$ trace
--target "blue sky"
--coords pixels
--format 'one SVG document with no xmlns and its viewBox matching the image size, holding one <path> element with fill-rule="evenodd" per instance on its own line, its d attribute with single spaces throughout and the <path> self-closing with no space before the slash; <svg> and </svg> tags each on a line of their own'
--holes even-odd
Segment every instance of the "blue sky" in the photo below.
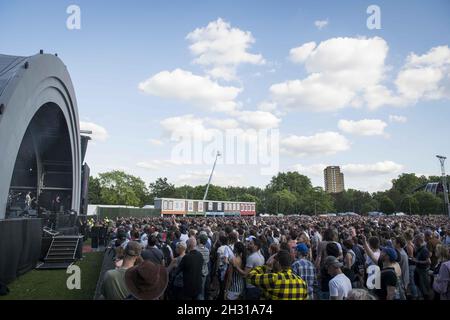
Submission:
<svg viewBox="0 0 450 320">
<path fill-rule="evenodd" d="M 42 49 L 51 53 L 57 52 L 68 68 L 75 87 L 82 126 L 94 130 L 94 141 L 88 150 L 87 160 L 94 174 L 116 168 L 138 175 L 148 182 L 165 175 L 174 183 L 206 184 L 210 161 L 182 165 L 172 153 L 179 142 L 170 140 L 171 134 L 201 135 L 204 146 L 208 144 L 206 136 L 225 133 L 223 127 L 232 127 L 251 139 L 253 129 L 279 131 L 279 171 L 296 170 L 309 176 L 315 185 L 323 186 L 321 171 L 324 165 L 342 165 L 347 186 L 373 191 L 388 188 L 390 180 L 402 172 L 439 174 L 439 166 L 434 154 L 450 154 L 450 141 L 440 138 L 447 135 L 450 116 L 450 2 L 444 1 L 296 1 L 129 1 L 125 3 L 105 1 L 0 1 L 0 53 L 30 56 Z M 262 173 L 260 164 L 219 163 L 212 183 L 265 186 L 272 176 Z M 81 30 L 69 30 L 66 26 L 67 6 L 77 4 L 81 10 Z M 377 4 L 381 11 L 381 30 L 367 29 L 367 6 Z M 322 27 L 315 26 L 321 20 Z"/>
</svg>

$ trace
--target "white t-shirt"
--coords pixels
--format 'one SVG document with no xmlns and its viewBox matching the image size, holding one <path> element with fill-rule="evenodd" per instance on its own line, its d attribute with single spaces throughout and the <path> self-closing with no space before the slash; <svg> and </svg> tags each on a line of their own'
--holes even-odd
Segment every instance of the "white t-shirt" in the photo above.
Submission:
<svg viewBox="0 0 450 320">
<path fill-rule="evenodd" d="M 186 243 L 186 242 L 189 238 L 190 237 L 186 234 L 184 234 L 182 233 L 180 237 L 180 241 Z"/>
<path fill-rule="evenodd" d="M 330 297 L 338 297 L 337 300 L 342 300 L 347 297 L 348 293 L 352 290 L 352 286 L 350 281 L 348 277 L 344 274 L 342 273 L 337 275 L 329 281 L 329 289 Z"/>
</svg>

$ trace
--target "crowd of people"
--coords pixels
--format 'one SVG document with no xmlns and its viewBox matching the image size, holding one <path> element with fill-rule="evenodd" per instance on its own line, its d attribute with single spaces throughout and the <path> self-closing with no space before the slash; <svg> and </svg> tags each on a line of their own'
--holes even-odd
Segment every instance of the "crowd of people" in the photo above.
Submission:
<svg viewBox="0 0 450 320">
<path fill-rule="evenodd" d="M 104 299 L 233 300 L 416 300 L 450 300 L 450 220 L 443 216 L 364 217 L 360 216 L 331 217 L 305 216 L 263 217 L 176 217 L 123 218 L 107 221 L 97 221 L 97 225 L 107 226 L 110 243 L 108 250 L 112 250 L 115 267 L 104 274 L 100 291 Z"/>
</svg>

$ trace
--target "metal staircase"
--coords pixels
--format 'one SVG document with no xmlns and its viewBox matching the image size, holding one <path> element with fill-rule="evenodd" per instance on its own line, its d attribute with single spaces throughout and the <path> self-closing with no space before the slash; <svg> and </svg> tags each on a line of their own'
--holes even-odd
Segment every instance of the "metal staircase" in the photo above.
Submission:
<svg viewBox="0 0 450 320">
<path fill-rule="evenodd" d="M 81 236 L 54 236 L 53 239 L 43 263 L 40 264 L 35 268 L 39 270 L 48 269 L 65 269 L 73 263 L 76 259 L 76 255 L 78 247 L 83 237 Z"/>
</svg>

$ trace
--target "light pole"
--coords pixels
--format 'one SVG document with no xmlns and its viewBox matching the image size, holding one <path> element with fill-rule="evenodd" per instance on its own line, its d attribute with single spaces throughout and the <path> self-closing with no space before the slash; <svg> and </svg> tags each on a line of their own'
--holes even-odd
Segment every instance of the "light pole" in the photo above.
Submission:
<svg viewBox="0 0 450 320">
<path fill-rule="evenodd" d="M 447 214 L 449 215 L 450 218 L 450 207 L 448 195 L 448 189 L 446 176 L 445 171 L 445 167 L 444 163 L 447 157 L 438 155 L 436 156 L 439 160 L 441 165 L 442 179 L 443 188 L 444 194 L 444 199 L 447 210 Z"/>
<path fill-rule="evenodd" d="M 218 157 L 222 155 L 219 153 L 221 152 L 217 151 L 215 160 L 213 166 L 208 182 L 207 187 L 205 191 L 204 198 L 203 196 L 203 201 L 205 201 L 207 197 L 208 192 L 210 183 L 212 178 L 213 174 L 216 164 Z"/>
</svg>

